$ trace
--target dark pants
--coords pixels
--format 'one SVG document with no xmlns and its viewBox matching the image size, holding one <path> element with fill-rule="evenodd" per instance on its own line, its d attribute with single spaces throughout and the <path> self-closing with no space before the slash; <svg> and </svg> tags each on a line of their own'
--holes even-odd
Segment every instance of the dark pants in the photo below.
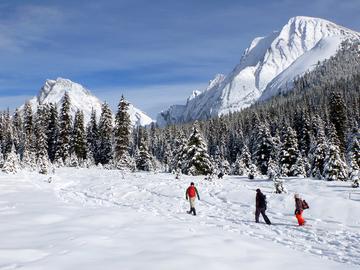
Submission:
<svg viewBox="0 0 360 270">
<path fill-rule="evenodd" d="M 266 209 L 264 208 L 256 208 L 255 215 L 255 220 L 257 224 L 259 222 L 259 218 L 260 214 L 261 212 L 261 214 L 263 217 L 263 218 L 268 225 L 272 224 L 271 223 L 269 219 L 265 213 Z"/>
</svg>

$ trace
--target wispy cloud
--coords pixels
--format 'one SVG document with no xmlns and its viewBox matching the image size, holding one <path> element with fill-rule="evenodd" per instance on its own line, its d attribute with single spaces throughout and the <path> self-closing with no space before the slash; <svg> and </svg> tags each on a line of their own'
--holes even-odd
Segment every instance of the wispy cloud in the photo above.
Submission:
<svg viewBox="0 0 360 270">
<path fill-rule="evenodd" d="M 306 0 L 302 1 L 282 0 L 267 1 L 263 0 L 254 1 L 246 0 L 242 1 L 230 0 L 221 1 L 205 0 L 191 1 L 159 0 L 150 2 L 146 0 L 113 0 L 103 1 L 87 0 L 69 1 L 37 0 L 33 1 L 0 1 L 0 96 L 27 95 L 35 95 L 45 80 L 49 78 L 66 77 L 83 84 L 94 91 L 98 95 L 103 95 L 103 89 L 128 89 L 127 93 L 135 104 L 142 104 L 149 91 L 153 91 L 153 105 L 145 105 L 144 111 L 172 104 L 174 97 L 185 98 L 196 85 L 206 84 L 216 72 L 227 73 L 238 63 L 243 51 L 254 37 L 266 35 L 282 26 L 290 17 L 298 15 L 317 16 L 327 19 L 356 30 L 360 30 L 360 22 L 357 18 L 360 11 L 360 2 L 356 0 L 339 1 L 335 0 Z"/>
</svg>

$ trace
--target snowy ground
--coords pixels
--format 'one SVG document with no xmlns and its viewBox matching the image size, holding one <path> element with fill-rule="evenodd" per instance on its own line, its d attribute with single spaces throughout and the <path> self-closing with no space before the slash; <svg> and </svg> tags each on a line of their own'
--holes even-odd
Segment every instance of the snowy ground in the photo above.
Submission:
<svg viewBox="0 0 360 270">
<path fill-rule="evenodd" d="M 48 176 L 22 172 L 16 175 L 0 174 L 0 269 L 167 269 L 184 269 L 190 267 L 196 269 L 264 269 L 320 269 L 360 269 L 360 192 L 350 188 L 348 183 L 318 181 L 306 179 L 287 179 L 285 184 L 290 193 L 282 195 L 271 194 L 273 184 L 265 179 L 249 180 L 243 177 L 227 177 L 209 183 L 200 177 L 184 177 L 180 180 L 175 180 L 172 174 L 153 174 L 139 173 L 123 175 L 119 172 L 95 169 L 59 169 L 51 182 L 47 182 Z M 254 200 L 256 187 L 261 188 L 268 197 L 268 215 L 274 225 L 254 224 Z M 299 192 L 310 204 L 310 209 L 304 213 L 309 225 L 303 227 L 295 226 L 293 192 Z M 191 180 L 197 184 L 202 200 L 197 204 L 198 216 L 194 217 L 187 214 L 188 204 L 184 198 L 186 188 Z"/>
</svg>

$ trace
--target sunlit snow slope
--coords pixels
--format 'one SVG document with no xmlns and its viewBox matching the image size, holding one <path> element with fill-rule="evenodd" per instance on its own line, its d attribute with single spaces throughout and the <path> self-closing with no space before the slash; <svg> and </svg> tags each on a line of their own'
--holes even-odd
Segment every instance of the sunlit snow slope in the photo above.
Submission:
<svg viewBox="0 0 360 270">
<path fill-rule="evenodd" d="M 189 121 L 197 119 L 204 119 L 237 111 L 247 107 L 259 100 L 266 100 L 280 91 L 290 90 L 293 79 L 314 67 L 318 61 L 323 61 L 336 53 L 342 41 L 360 39 L 360 33 L 348 29 L 323 19 L 299 16 L 290 19 L 286 25 L 279 31 L 274 32 L 268 36 L 255 38 L 245 51 L 239 63 L 228 76 L 217 76 L 204 91 L 191 99 L 184 105 L 176 105 L 167 110 L 160 113 L 157 120 L 160 125 Z"/>
<path fill-rule="evenodd" d="M 79 110 L 83 111 L 84 115 L 85 123 L 87 123 L 90 119 L 92 108 L 96 111 L 98 118 L 101 113 L 101 107 L 102 101 L 95 96 L 88 90 L 81 85 L 72 81 L 68 79 L 60 78 L 55 79 L 57 80 L 47 80 L 41 89 L 40 88 L 39 94 L 31 99 L 30 102 L 34 111 L 36 111 L 37 106 L 40 104 L 52 103 L 57 105 L 57 107 L 60 111 L 63 95 L 64 97 L 65 92 L 68 92 L 71 102 L 71 108 L 70 106 L 71 114 L 74 115 L 78 109 Z M 152 119 L 143 112 L 130 104 L 129 108 L 129 112 L 131 120 L 134 125 L 147 125 L 151 123 Z"/>
<path fill-rule="evenodd" d="M 253 180 L 237 176 L 226 176 L 221 180 L 209 181 L 200 176 L 182 176 L 177 180 L 173 174 L 129 173 L 114 170 L 62 168 L 57 170 L 49 184 L 49 176 L 24 171 L 11 175 L 0 172 L 0 269 L 96 270 L 100 269 L 159 270 L 181 270 L 185 269 L 230 270 L 236 269 L 267 270 L 287 269 L 296 270 L 354 270 L 360 268 L 360 192 L 351 188 L 348 182 L 333 182 L 296 178 L 286 178 L 284 184 L 289 192 L 284 194 L 274 194 L 272 180 L 257 178 Z M 267 195 L 268 207 L 267 213 L 272 222 L 271 226 L 266 225 L 261 217 L 259 225 L 254 220 L 255 194 L 258 187 Z M 303 227 L 297 226 L 294 214 L 294 192 L 299 193 L 311 206 L 304 214 L 307 224 Z M 185 190 L 192 180 L 199 190 L 201 200 L 196 202 L 198 216 L 187 215 L 189 204 L 185 199 Z"/>
</svg>

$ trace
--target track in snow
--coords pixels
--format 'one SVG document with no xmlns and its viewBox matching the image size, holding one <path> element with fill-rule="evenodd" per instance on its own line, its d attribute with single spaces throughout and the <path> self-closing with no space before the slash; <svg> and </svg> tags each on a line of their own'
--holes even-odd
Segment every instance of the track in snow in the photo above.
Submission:
<svg viewBox="0 0 360 270">
<path fill-rule="evenodd" d="M 250 181 L 244 178 L 229 177 L 224 180 L 218 180 L 211 182 L 196 178 L 202 200 L 197 202 L 198 217 L 194 217 L 187 214 L 188 204 L 185 200 L 185 189 L 191 178 L 187 177 L 181 180 L 176 180 L 172 174 L 145 174 L 140 173 L 126 174 L 124 178 L 116 171 L 106 171 L 106 173 L 94 176 L 78 174 L 77 181 L 65 185 L 61 175 L 56 178 L 55 188 L 58 196 L 65 201 L 77 201 L 88 207 L 126 207 L 138 212 L 159 216 L 182 222 L 192 230 L 198 230 L 200 225 L 216 227 L 227 231 L 278 243 L 287 247 L 317 255 L 340 262 L 360 265 L 360 224 L 355 222 L 348 226 L 330 217 L 319 219 L 310 218 L 309 213 L 305 212 L 305 217 L 310 225 L 303 227 L 298 227 L 291 211 L 284 210 L 291 200 L 291 194 L 283 195 L 278 195 L 267 193 L 269 204 L 268 215 L 274 225 L 270 226 L 261 223 L 257 225 L 254 221 L 254 205 L 255 189 L 259 186 L 266 191 L 270 191 L 273 185 L 266 180 Z"/>
</svg>

